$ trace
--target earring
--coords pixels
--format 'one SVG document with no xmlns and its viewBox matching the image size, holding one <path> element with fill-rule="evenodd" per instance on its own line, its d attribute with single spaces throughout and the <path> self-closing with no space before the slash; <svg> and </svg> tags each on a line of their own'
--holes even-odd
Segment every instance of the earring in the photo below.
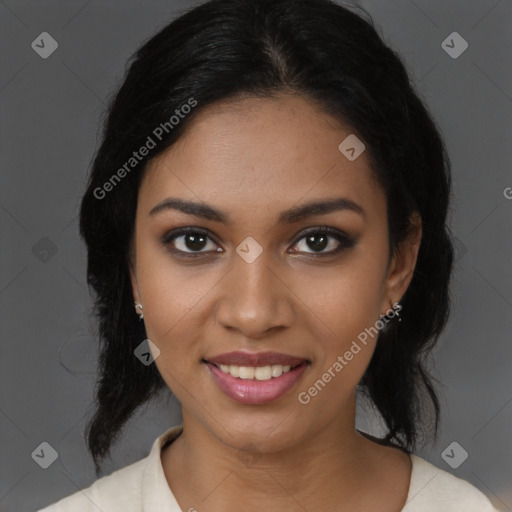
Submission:
<svg viewBox="0 0 512 512">
<path fill-rule="evenodd" d="M 399 315 L 399 312 L 402 308 L 402 304 L 401 306 L 400 302 L 397 301 L 392 304 L 392 308 L 394 311 L 394 316 L 398 317 L 398 321 L 400 322 L 402 321 Z M 380 314 L 379 317 L 381 319 L 387 316 L 386 314 Z"/>
<path fill-rule="evenodd" d="M 143 319 L 142 304 L 138 303 L 139 302 L 134 302 L 135 306 L 135 308 L 140 310 L 140 312 L 139 317 L 141 321 Z"/>
<path fill-rule="evenodd" d="M 400 317 L 399 316 L 399 312 L 402 308 L 402 305 L 399 303 L 401 302 L 395 301 L 397 302 L 393 303 L 392 307 L 395 311 L 395 315 L 398 317 L 398 321 L 400 322 L 402 321 Z"/>
</svg>

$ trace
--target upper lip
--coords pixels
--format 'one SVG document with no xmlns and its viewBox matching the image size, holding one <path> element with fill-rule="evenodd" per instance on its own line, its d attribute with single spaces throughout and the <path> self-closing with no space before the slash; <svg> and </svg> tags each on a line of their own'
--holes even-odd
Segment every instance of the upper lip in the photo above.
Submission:
<svg viewBox="0 0 512 512">
<path fill-rule="evenodd" d="M 307 360 L 306 358 L 294 356 L 282 353 L 272 351 L 258 352 L 255 353 L 239 351 L 232 351 L 234 352 L 225 353 L 214 356 L 213 357 L 205 358 L 206 361 L 216 365 L 230 365 L 254 367 L 260 366 L 281 365 L 285 365 L 296 366 Z"/>
</svg>

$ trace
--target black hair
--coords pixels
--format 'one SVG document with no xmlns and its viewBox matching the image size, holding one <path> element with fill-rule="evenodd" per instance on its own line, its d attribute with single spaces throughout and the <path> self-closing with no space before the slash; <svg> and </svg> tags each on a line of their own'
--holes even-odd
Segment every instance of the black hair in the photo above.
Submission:
<svg viewBox="0 0 512 512">
<path fill-rule="evenodd" d="M 174 144 L 201 110 L 219 101 L 247 97 L 272 97 L 282 93 L 302 95 L 348 126 L 364 141 L 374 172 L 387 196 L 390 255 L 407 234 L 412 212 L 420 213 L 423 233 L 413 278 L 402 300 L 401 323 L 395 320 L 379 333 L 376 349 L 359 386 L 381 414 L 388 432 L 383 441 L 411 452 L 425 421 L 424 398 L 435 408 L 434 431 L 437 437 L 440 407 L 425 361 L 449 318 L 450 302 L 449 287 L 454 251 L 446 220 L 451 192 L 450 163 L 440 132 L 423 101 L 415 91 L 401 58 L 379 35 L 369 14 L 359 6 L 345 7 L 328 0 L 212 0 L 189 9 L 140 46 L 128 62 L 123 84 L 111 99 L 105 119 L 102 140 L 94 158 L 86 192 L 80 207 L 80 231 L 88 250 L 87 281 L 94 291 L 94 311 L 99 323 L 100 352 L 95 414 L 87 425 L 87 441 L 98 475 L 100 463 L 135 410 L 167 388 L 155 364 L 144 366 L 134 355 L 134 350 L 146 337 L 144 325 L 135 313 L 129 272 L 138 190 L 147 162 Z M 134 151 L 146 144 L 149 136 L 157 147 L 131 161 Z"/>
</svg>

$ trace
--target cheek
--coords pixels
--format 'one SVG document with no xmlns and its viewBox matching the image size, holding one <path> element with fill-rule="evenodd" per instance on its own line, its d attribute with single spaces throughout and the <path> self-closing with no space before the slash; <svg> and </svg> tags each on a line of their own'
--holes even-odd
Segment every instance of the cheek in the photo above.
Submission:
<svg viewBox="0 0 512 512">
<path fill-rule="evenodd" d="M 373 261 L 369 263 L 362 258 L 354 257 L 352 261 L 338 267 L 329 274 L 325 273 L 322 279 L 311 280 L 314 284 L 300 292 L 302 296 L 310 298 L 306 302 L 310 303 L 313 316 L 323 320 L 324 325 L 335 339 L 346 340 L 347 336 L 356 336 L 367 327 L 374 324 L 379 317 L 382 298 L 382 276 L 383 268 Z"/>
<path fill-rule="evenodd" d="M 200 265 L 188 265 L 177 262 L 164 250 L 152 248 L 150 242 L 142 242 L 137 255 L 138 267 L 138 279 L 144 310 L 144 320 L 148 337 L 161 351 L 155 362 L 160 373 L 179 398 L 180 390 L 179 382 L 190 381 L 190 377 L 198 367 L 204 348 L 201 344 L 205 337 L 205 328 L 209 321 L 208 307 L 210 294 L 215 292 L 215 288 L 221 281 L 222 275 L 214 269 L 202 270 Z"/>
<path fill-rule="evenodd" d="M 324 293 L 319 296 L 320 300 L 315 305 L 317 316 L 309 314 L 311 324 L 307 327 L 313 334 L 313 338 L 318 342 L 315 352 L 315 359 L 311 374 L 299 391 L 299 400 L 301 404 L 312 403 L 319 415 L 329 415 L 335 413 L 348 398 L 360 381 L 372 358 L 379 331 L 374 326 L 379 313 L 373 314 L 378 305 L 376 287 L 370 278 L 364 283 L 357 279 L 358 274 L 354 272 L 337 280 L 324 288 Z"/>
<path fill-rule="evenodd" d="M 142 300 L 144 304 L 144 316 L 147 325 L 151 330 L 156 339 L 160 338 L 167 339 L 186 325 L 190 325 L 190 318 L 201 310 L 201 301 L 215 284 L 216 280 L 212 272 L 202 271 L 199 265 L 179 263 L 164 249 L 155 247 L 155 242 L 149 241 L 146 243 L 142 242 L 137 256 L 138 260 L 138 278 Z"/>
<path fill-rule="evenodd" d="M 382 295 L 382 280 L 385 262 L 378 260 L 368 251 L 361 251 L 338 267 L 327 277 L 310 281 L 316 284 L 309 287 L 311 309 L 307 316 L 309 325 L 305 327 L 314 333 L 314 338 L 318 343 L 316 351 L 317 367 L 313 380 L 321 379 L 325 371 L 329 373 L 323 377 L 332 383 L 331 388 L 339 390 L 354 387 L 360 379 L 371 359 L 379 333 L 377 322 L 379 318 Z"/>
</svg>

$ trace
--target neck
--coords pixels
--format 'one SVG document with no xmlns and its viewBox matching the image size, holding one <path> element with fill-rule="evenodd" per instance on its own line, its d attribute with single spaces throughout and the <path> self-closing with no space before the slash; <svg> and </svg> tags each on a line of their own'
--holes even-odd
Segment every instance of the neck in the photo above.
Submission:
<svg viewBox="0 0 512 512">
<path fill-rule="evenodd" d="M 168 482 L 182 509 L 205 509 L 209 511 L 239 509 L 240 504 L 255 503 L 258 510 L 317 510 L 325 509 L 350 510 L 350 504 L 360 503 L 362 495 L 369 492 L 374 479 L 376 466 L 375 451 L 377 445 L 355 429 L 355 397 L 343 412 L 330 423 L 308 433 L 308 437 L 285 447 L 281 445 L 242 443 L 242 449 L 221 439 L 184 412 L 183 417 L 183 433 L 162 453 L 162 462 Z"/>
</svg>

